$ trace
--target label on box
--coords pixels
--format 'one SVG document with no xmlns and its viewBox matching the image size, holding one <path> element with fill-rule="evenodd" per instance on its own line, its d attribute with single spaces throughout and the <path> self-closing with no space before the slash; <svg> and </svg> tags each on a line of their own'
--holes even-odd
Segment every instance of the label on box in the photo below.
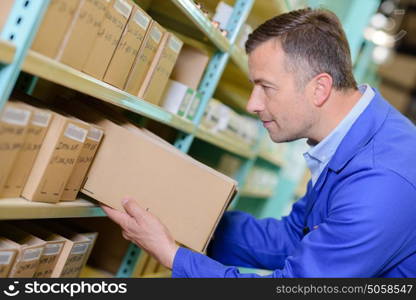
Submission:
<svg viewBox="0 0 416 300">
<path fill-rule="evenodd" d="M 87 138 L 92 140 L 98 142 L 101 140 L 103 133 L 103 131 L 99 129 L 92 127 L 91 127 L 88 133 L 88 134 Z"/>
<path fill-rule="evenodd" d="M 152 29 L 151 34 L 151 38 L 157 43 L 159 43 L 161 39 L 162 35 L 162 33 L 155 25 Z"/>
<path fill-rule="evenodd" d="M 0 265 L 6 265 L 10 264 L 12 258 L 15 252 L 11 251 L 4 251 L 0 252 Z"/>
<path fill-rule="evenodd" d="M 131 14 L 132 6 L 123 0 L 117 0 L 114 4 L 114 9 L 118 11 L 119 13 L 127 18 L 129 18 L 130 14 Z"/>
<path fill-rule="evenodd" d="M 134 18 L 135 22 L 141 27 L 144 29 L 146 29 L 148 27 L 150 20 L 147 16 L 145 16 L 142 12 L 138 10 L 135 15 Z"/>
<path fill-rule="evenodd" d="M 86 252 L 89 246 L 89 243 L 79 243 L 81 244 L 77 244 L 72 248 L 71 253 L 72 254 L 82 254 Z"/>
<path fill-rule="evenodd" d="M 48 255 L 46 256 L 54 255 L 58 254 L 60 252 L 63 245 L 62 243 L 58 243 L 54 244 L 47 244 L 45 247 L 45 249 L 43 255 Z"/>
<path fill-rule="evenodd" d="M 26 126 L 28 123 L 31 113 L 30 111 L 23 109 L 16 108 L 12 107 L 6 107 L 1 117 L 1 121 L 11 124 L 15 125 Z"/>
<path fill-rule="evenodd" d="M 69 138 L 77 141 L 81 143 L 84 143 L 87 135 L 88 134 L 88 130 L 81 128 L 75 125 L 70 123 L 67 127 L 65 131 L 64 135 Z"/>
<path fill-rule="evenodd" d="M 25 251 L 23 255 L 22 261 L 30 261 L 34 260 L 39 259 L 40 256 L 42 252 L 43 248 L 38 248 L 34 249 L 29 249 L 25 250 Z"/>
<path fill-rule="evenodd" d="M 182 42 L 178 40 L 178 39 L 173 36 L 171 36 L 170 39 L 169 43 L 169 47 L 176 53 L 180 53 L 179 52 L 182 46 Z"/>
<path fill-rule="evenodd" d="M 36 111 L 32 120 L 32 124 L 41 127 L 47 127 L 51 118 L 51 113 L 40 112 L 38 111 L 37 113 Z"/>
</svg>

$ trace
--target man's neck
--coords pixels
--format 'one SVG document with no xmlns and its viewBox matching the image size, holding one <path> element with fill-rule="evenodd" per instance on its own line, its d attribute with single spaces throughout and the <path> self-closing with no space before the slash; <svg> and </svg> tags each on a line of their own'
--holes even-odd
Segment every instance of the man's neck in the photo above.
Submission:
<svg viewBox="0 0 416 300">
<path fill-rule="evenodd" d="M 308 140 L 308 144 L 312 146 L 317 144 L 321 141 L 333 131 L 338 125 L 348 114 L 357 103 L 361 99 L 362 95 L 358 89 L 350 89 L 346 91 L 336 91 L 334 90 L 320 112 L 319 121 L 314 129 L 314 132 Z"/>
</svg>

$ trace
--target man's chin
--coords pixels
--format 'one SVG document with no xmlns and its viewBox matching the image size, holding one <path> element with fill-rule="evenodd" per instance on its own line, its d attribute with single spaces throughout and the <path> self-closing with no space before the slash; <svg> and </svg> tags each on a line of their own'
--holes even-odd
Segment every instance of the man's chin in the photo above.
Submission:
<svg viewBox="0 0 416 300">
<path fill-rule="evenodd" d="M 286 143 L 295 141 L 301 139 L 301 137 L 295 137 L 273 136 L 269 131 L 269 135 L 272 141 L 276 143 Z"/>
</svg>

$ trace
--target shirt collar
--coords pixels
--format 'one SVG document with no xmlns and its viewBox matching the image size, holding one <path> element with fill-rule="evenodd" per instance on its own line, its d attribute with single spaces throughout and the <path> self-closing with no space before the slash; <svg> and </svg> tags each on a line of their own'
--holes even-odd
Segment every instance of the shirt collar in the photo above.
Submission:
<svg viewBox="0 0 416 300">
<path fill-rule="evenodd" d="M 366 108 L 373 98 L 374 98 L 375 94 L 371 87 L 367 83 L 358 87 L 362 95 L 358 102 L 354 106 L 344 119 L 332 130 L 330 134 L 326 137 L 319 143 L 311 148 L 304 154 L 305 158 L 308 157 L 313 159 L 317 161 L 322 164 L 327 164 L 333 156 L 343 139 L 348 132 L 351 127 L 360 115 Z"/>
</svg>

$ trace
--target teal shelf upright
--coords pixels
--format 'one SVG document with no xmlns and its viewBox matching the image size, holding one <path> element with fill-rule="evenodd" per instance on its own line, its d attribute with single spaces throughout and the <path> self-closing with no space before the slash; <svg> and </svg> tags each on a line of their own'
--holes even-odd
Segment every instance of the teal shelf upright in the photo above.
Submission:
<svg viewBox="0 0 416 300">
<path fill-rule="evenodd" d="M 47 7 L 49 0 L 16 0 L 13 6 L 9 16 L 0 35 L 0 40 L 6 41 L 12 44 L 15 48 L 15 54 L 11 63 L 0 65 L 0 110 L 8 99 L 12 91 L 18 77 L 24 59 L 42 19 Z"/>
</svg>

